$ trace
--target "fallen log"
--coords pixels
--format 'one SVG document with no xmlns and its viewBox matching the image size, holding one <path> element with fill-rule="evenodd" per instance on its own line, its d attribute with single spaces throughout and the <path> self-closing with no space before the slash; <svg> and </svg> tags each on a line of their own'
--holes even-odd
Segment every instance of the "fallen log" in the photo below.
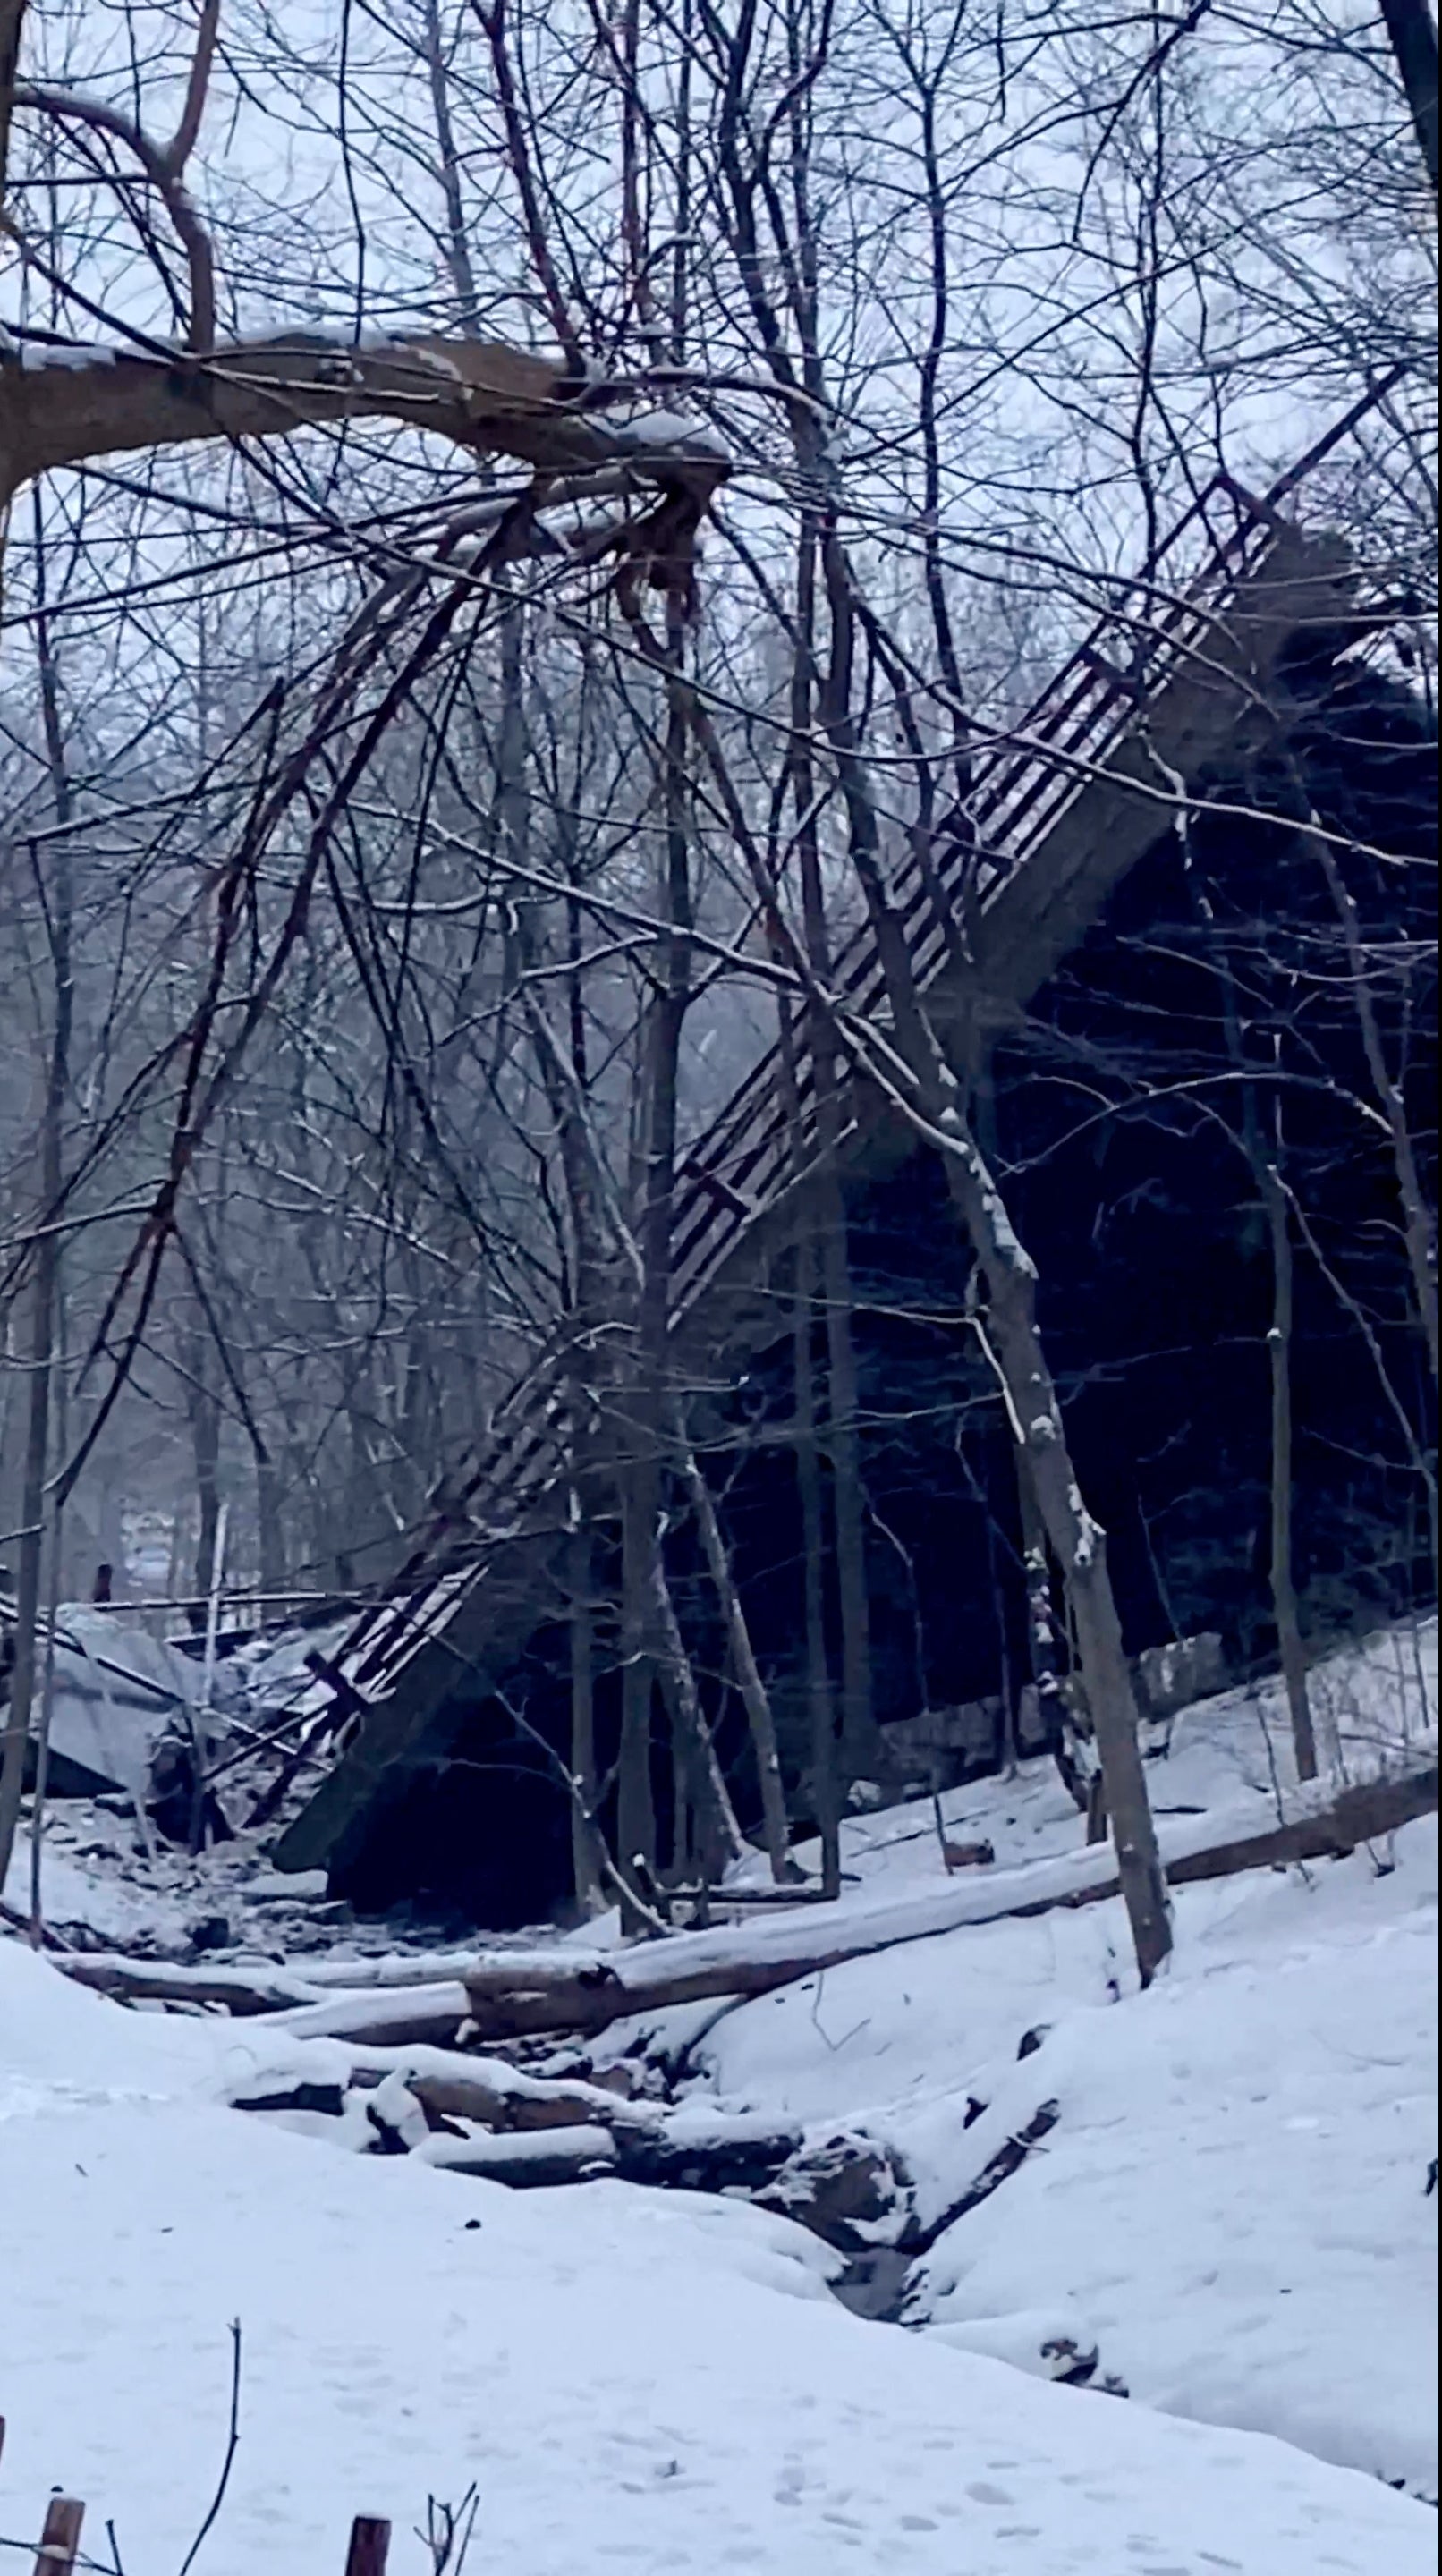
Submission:
<svg viewBox="0 0 1442 2576">
<path fill-rule="evenodd" d="M 1104 1848 L 996 1874 L 986 1882 L 879 1905 L 866 1914 L 828 1908 L 826 1922 L 768 1919 L 742 1933 L 739 1927 L 678 1935 L 607 1955 L 496 1953 L 473 1962 L 463 1978 L 474 2034 L 482 2041 L 564 2030 L 593 2037 L 613 2022 L 727 1994 L 749 1999 L 889 1947 L 972 1925 L 1110 1900 L 1119 1893 L 1119 1880 Z M 1297 1812 L 1275 1824 L 1208 1844 L 1204 1818 L 1177 1824 L 1163 1849 L 1170 1886 L 1347 1854 L 1438 1807 L 1438 1769 L 1428 1768 L 1362 1782 L 1332 1794 L 1325 1806 L 1304 1792 L 1291 1801 Z"/>
<path fill-rule="evenodd" d="M 502 2182 L 513 2188 L 547 2188 L 614 2172 L 616 2164 L 615 2142 L 607 2129 L 587 2125 L 543 2132 L 498 2135 L 482 2130 L 467 2138 L 436 2134 L 412 2151 L 414 2160 L 449 2170 Z"/>
<path fill-rule="evenodd" d="M 625 2123 L 636 2129 L 657 2124 L 662 2115 L 658 2104 L 633 2103 L 606 2084 L 537 2075 L 506 2062 L 431 2045 L 390 2046 L 323 2039 L 300 2058 L 291 2050 L 287 2064 L 258 2079 L 253 2069 L 238 2078 L 228 2098 L 235 2109 L 258 2111 L 300 2110 L 341 2114 L 345 2095 L 402 2086 L 434 2125 L 446 2119 L 463 2119 L 502 2133 Z"/>
<path fill-rule="evenodd" d="M 466 1986 L 453 1979 L 417 1987 L 377 1988 L 355 1992 L 333 1991 L 322 1998 L 312 1990 L 310 2000 L 291 2009 L 270 2013 L 267 2026 L 301 2038 L 333 2038 L 364 2047 L 402 2047 L 414 2043 L 445 2046 L 454 2041 L 469 2016 Z"/>
<path fill-rule="evenodd" d="M 1249 1869 L 1290 1865 L 1305 1861 L 1346 1857 L 1364 1843 L 1379 1839 L 1439 1808 L 1439 1773 L 1436 1764 L 1422 1771 L 1361 1782 L 1341 1792 L 1327 1809 L 1283 1823 L 1270 1832 L 1203 1848 L 1168 1865 L 1168 1882 L 1178 1885 L 1238 1874 Z"/>
<path fill-rule="evenodd" d="M 262 1966 L 229 1967 L 131 1959 L 114 1953 L 57 1953 L 52 1963 L 73 1981 L 123 2002 L 150 2001 L 221 2005 L 236 2017 L 256 2017 L 322 2001 L 317 1989 L 288 1970 Z"/>
<path fill-rule="evenodd" d="M 609 1954 L 503 1948 L 472 1959 L 460 1975 L 433 1976 L 440 1960 L 390 1963 L 318 1963 L 315 1976 L 257 1962 L 234 1966 L 137 1960 L 105 1952 L 54 1952 L 53 1965 L 73 1981 L 120 2000 L 210 2004 L 305 2038 L 336 2038 L 362 2049 L 452 2044 L 462 2033 L 480 2042 L 553 2032 L 593 2037 L 616 2021 L 694 2002 L 752 1998 L 864 1955 L 972 1925 L 1108 1901 L 1120 1892 L 1108 1851 L 1098 1847 L 878 1904 L 864 1912 L 841 1906 L 790 1909 L 750 1924 L 679 1934 Z M 1438 1808 L 1436 1762 L 1407 1772 L 1365 1780 L 1329 1795 L 1325 1788 L 1294 1794 L 1282 1821 L 1208 1842 L 1206 1817 L 1170 1820 L 1162 1826 L 1163 1857 L 1170 1886 L 1344 1855 Z M 422 1966 L 433 1972 L 424 1984 L 409 1981 Z"/>
<path fill-rule="evenodd" d="M 638 2122 L 634 2113 L 617 2118 L 611 2126 L 620 2178 L 650 2187 L 754 2195 L 769 2186 L 802 2149 L 802 2134 L 799 2126 L 779 2127 L 769 2115 L 698 2111 L 685 2108 Z"/>
<path fill-rule="evenodd" d="M 389 1953 L 367 1958 L 307 1958 L 303 1972 L 306 1982 L 325 1996 L 339 1989 L 348 1993 L 400 1991 L 460 1979 L 474 1953 L 474 1947 L 435 1953 Z"/>
<path fill-rule="evenodd" d="M 628 2104 L 608 2088 L 581 2081 L 538 2077 L 504 2062 L 438 2048 L 362 2048 L 350 2054 L 349 2082 L 360 2087 L 398 2074 L 429 2116 L 467 2119 L 499 2133 L 610 2125 L 617 2119 L 639 2126 L 660 2116 L 652 2106 Z"/>
</svg>

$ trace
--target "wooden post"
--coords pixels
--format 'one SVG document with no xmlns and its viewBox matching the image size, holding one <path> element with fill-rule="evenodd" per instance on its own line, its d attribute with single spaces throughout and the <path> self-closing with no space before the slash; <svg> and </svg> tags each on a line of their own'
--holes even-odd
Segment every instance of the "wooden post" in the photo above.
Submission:
<svg viewBox="0 0 1442 2576">
<path fill-rule="evenodd" d="M 49 2501 L 41 2540 L 38 2547 L 33 2576 L 72 2576 L 85 2510 L 84 2503 L 56 2493 Z"/>
<path fill-rule="evenodd" d="M 380 2518 L 358 2515 L 353 2521 L 344 2576 L 385 2576 L 391 2530 L 390 2521 Z"/>
</svg>

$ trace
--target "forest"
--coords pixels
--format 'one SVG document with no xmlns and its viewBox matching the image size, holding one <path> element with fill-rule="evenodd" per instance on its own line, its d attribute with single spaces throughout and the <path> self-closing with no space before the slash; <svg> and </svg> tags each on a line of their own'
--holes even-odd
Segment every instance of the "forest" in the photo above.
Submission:
<svg viewBox="0 0 1442 2576">
<path fill-rule="evenodd" d="M 1414 0 L 0 0 L 0 2558 L 45 2576 L 838 2576 L 1432 2576 L 1437 2520 L 1437 19 Z"/>
<path fill-rule="evenodd" d="M 985 1710 L 961 1770 L 1050 1744 L 1098 1831 L 1111 1815 L 1144 1973 L 1169 1937 L 1137 1736 L 1147 1652 L 1205 1639 L 1216 1673 L 1283 1672 L 1301 1776 L 1317 1771 L 1308 1660 L 1435 1597 L 1435 479 L 1432 468 L 1436 101 L 1426 8 L 1077 12 L 627 0 L 620 14 L 420 0 L 307 25 L 252 8 L 8 6 L 0 51 L 8 303 L 0 360 L 5 579 L 0 1513 L 11 1607 L 0 1856 L 11 1845 L 58 1606 L 145 1604 L 182 1639 L 223 1595 L 225 1640 L 299 1625 L 325 1647 L 306 1740 L 358 1745 L 365 1792 L 310 1848 L 367 1902 L 428 1893 L 484 1921 L 615 1899 L 637 1925 L 761 1837 L 779 1881 L 796 1832 L 819 1830 L 834 1886 L 840 1820 L 901 1765 L 889 1724 Z M 366 1673 L 413 1664 L 377 1721 Z"/>
</svg>

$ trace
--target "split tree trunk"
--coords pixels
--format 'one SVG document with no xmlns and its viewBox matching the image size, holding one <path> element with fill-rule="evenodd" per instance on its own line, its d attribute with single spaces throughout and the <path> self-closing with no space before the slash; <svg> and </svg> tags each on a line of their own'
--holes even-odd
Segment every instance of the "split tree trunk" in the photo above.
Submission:
<svg viewBox="0 0 1442 2576">
<path fill-rule="evenodd" d="M 722 1608 L 736 1681 L 747 1715 L 762 1804 L 764 1841 L 773 1879 L 780 1884 L 790 1874 L 788 1821 L 772 1709 L 756 1659 L 710 1490 L 689 1443 L 683 1445 L 683 1475 L 697 1521 L 710 1578 Z"/>
</svg>

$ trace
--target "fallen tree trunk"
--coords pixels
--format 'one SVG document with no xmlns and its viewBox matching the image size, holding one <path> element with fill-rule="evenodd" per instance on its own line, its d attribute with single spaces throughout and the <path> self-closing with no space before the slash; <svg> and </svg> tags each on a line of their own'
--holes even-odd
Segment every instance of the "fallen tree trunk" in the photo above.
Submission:
<svg viewBox="0 0 1442 2576">
<path fill-rule="evenodd" d="M 552 2188 L 616 2170 L 616 2145 L 608 2129 L 586 2125 L 525 2134 L 498 2135 L 481 2130 L 466 2138 L 435 2134 L 414 2150 L 414 2160 L 440 2168 L 504 2183 L 511 2188 Z"/>
<path fill-rule="evenodd" d="M 254 2017 L 323 2001 L 306 1979 L 281 1968 L 270 1970 L 258 1963 L 243 1968 L 138 1960 L 110 1953 L 68 1953 L 56 1956 L 53 1963 L 73 1981 L 121 2001 L 221 2005 L 236 2017 Z"/>
<path fill-rule="evenodd" d="M 1341 1792 L 1324 1811 L 1301 1816 L 1266 1833 L 1241 1837 L 1182 1856 L 1167 1867 L 1168 1884 L 1177 1885 L 1237 1874 L 1250 1869 L 1290 1865 L 1304 1861 L 1346 1857 L 1364 1843 L 1381 1838 L 1428 1813 L 1436 1812 L 1439 1804 L 1439 1774 L 1436 1764 L 1422 1771 L 1362 1782 Z"/>
<path fill-rule="evenodd" d="M 429 2115 L 470 2120 L 503 2131 L 607 2125 L 615 2118 L 653 2120 L 660 2115 L 650 2105 L 633 2110 L 626 2097 L 602 2085 L 574 2079 L 541 2077 L 502 2061 L 431 2046 L 386 2048 L 361 2046 L 344 2052 L 348 2062 L 347 2084 L 363 2087 L 398 2075 Z"/>
<path fill-rule="evenodd" d="M 453 2044 L 462 2031 L 478 2043 L 552 2032 L 594 2036 L 618 2020 L 649 2015 L 691 2002 L 755 1997 L 861 1956 L 973 1925 L 1108 1901 L 1120 1892 L 1107 1852 L 1099 1848 L 1014 1870 L 969 1874 L 967 1883 L 879 1904 L 866 1914 L 787 1908 L 767 1921 L 682 1934 L 608 1954 L 501 1950 L 473 1959 L 460 1976 L 410 1986 L 395 1977 L 348 1992 L 282 1969 L 169 1964 L 85 1952 L 54 1957 L 65 1975 L 122 2001 L 210 2002 L 305 2038 L 333 2038 L 371 2049 Z M 1206 1817 L 1176 1823 L 1166 1835 L 1166 1875 L 1171 1886 L 1344 1855 L 1438 1808 L 1438 1768 L 1434 1764 L 1293 1802 L 1297 1812 L 1269 1826 L 1208 1843 Z M 356 1962 L 358 1975 L 375 1974 L 369 1963 Z"/>
<path fill-rule="evenodd" d="M 264 2019 L 269 2028 L 286 2030 L 298 2038 L 333 2038 L 375 2048 L 453 2042 L 467 2017 L 467 1993 L 457 1978 L 415 1986 L 372 1986 L 353 1991 L 312 1985 L 307 1977 L 257 1963 L 243 1967 L 146 1961 L 99 1953 L 58 1955 L 53 1963 L 72 1980 L 124 2003 L 152 2002 L 222 2007 L 236 2018 Z"/>
<path fill-rule="evenodd" d="M 880 1950 L 969 1925 L 1110 1900 L 1120 1893 L 1119 1876 L 1099 1849 L 1080 1870 L 1071 1855 L 1053 1866 L 1031 1864 L 1025 1873 L 1008 1873 L 1010 1893 L 982 1884 L 932 1898 L 905 1900 L 848 1923 L 844 1916 L 823 1928 L 792 1920 L 757 1926 L 743 1943 L 734 1932 L 682 1935 L 602 1958 L 576 1961 L 573 1954 L 477 1960 L 465 1973 L 465 1986 L 476 2036 L 489 2041 L 548 2031 L 595 2034 L 617 2021 L 723 1995 L 751 1998 Z M 1438 1772 L 1435 1764 L 1424 1770 L 1358 1784 L 1274 1826 L 1171 1855 L 1166 1872 L 1170 1886 L 1347 1853 L 1438 1807 Z M 1045 1876 L 1053 1883 L 1031 1898 L 1020 1896 L 1016 1879 Z"/>
<path fill-rule="evenodd" d="M 450 2045 L 468 2018 L 467 1988 L 456 1979 L 418 1987 L 329 1993 L 267 2017 L 270 2028 L 286 2030 L 296 2038 L 332 2038 L 371 2048 L 402 2048 L 414 2044 Z"/>
</svg>

